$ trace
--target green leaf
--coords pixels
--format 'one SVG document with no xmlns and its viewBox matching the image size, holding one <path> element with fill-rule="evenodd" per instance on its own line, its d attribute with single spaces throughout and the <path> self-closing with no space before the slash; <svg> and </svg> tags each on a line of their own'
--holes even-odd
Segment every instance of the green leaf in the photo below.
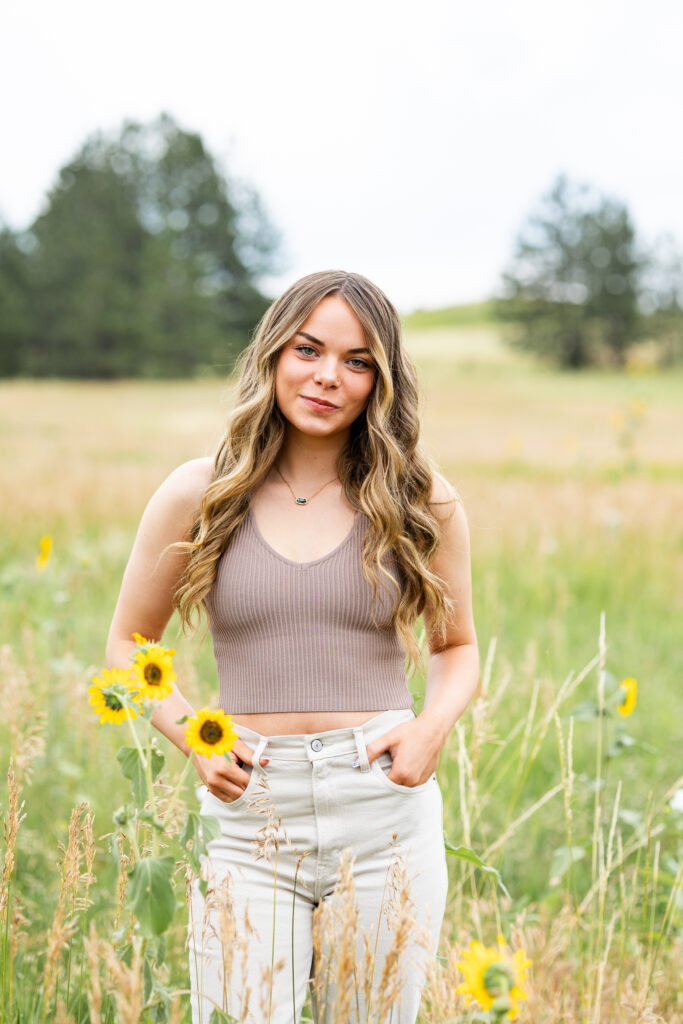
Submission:
<svg viewBox="0 0 683 1024">
<path fill-rule="evenodd" d="M 136 815 L 138 819 L 149 823 L 160 832 L 164 832 L 164 826 L 161 820 L 155 816 L 151 810 L 138 810 Z"/>
<path fill-rule="evenodd" d="M 156 779 L 163 768 L 165 763 L 165 755 L 159 748 L 152 748 L 151 753 L 151 772 L 153 780 Z"/>
<path fill-rule="evenodd" d="M 206 844 L 212 840 L 218 838 L 221 833 L 219 820 L 215 816 L 201 815 L 197 812 L 189 811 L 180 838 L 180 843 L 186 849 L 189 862 L 197 875 L 201 869 L 200 856 L 206 853 Z"/>
<path fill-rule="evenodd" d="M 145 1021 L 149 1024 L 165 1024 L 169 1017 L 171 1008 L 171 999 L 169 991 L 160 979 L 154 972 L 151 960 L 146 954 L 143 965 L 143 979 L 144 985 L 143 994 L 146 1016 Z"/>
<path fill-rule="evenodd" d="M 145 953 L 145 955 L 150 964 L 158 966 L 162 964 L 166 957 L 166 939 L 164 935 L 148 937 Z"/>
<path fill-rule="evenodd" d="M 554 886 L 558 885 L 562 878 L 567 872 L 571 864 L 581 859 L 587 854 L 583 847 L 575 846 L 569 847 L 563 846 L 554 850 L 552 855 L 549 886 Z"/>
<path fill-rule="evenodd" d="M 593 720 L 599 717 L 599 710 L 596 700 L 589 699 L 578 704 L 570 711 L 561 717 L 565 719 L 573 718 L 576 721 L 588 721 Z M 606 713 L 605 708 L 603 710 L 603 717 Z"/>
<path fill-rule="evenodd" d="M 146 1004 L 150 1002 L 150 998 L 153 990 L 153 972 L 150 964 L 146 957 L 145 958 L 143 964 L 143 999 Z"/>
<path fill-rule="evenodd" d="M 126 966 L 131 967 L 132 965 L 133 947 L 130 941 L 122 945 L 118 946 L 117 952 L 117 956 L 120 961 L 126 964 Z M 123 934 L 123 930 L 119 931 Z"/>
<path fill-rule="evenodd" d="M 207 843 L 220 838 L 221 834 L 221 828 L 220 821 L 216 816 L 210 815 L 201 815 L 201 826 L 204 849 Z"/>
<path fill-rule="evenodd" d="M 214 1008 L 209 1019 L 209 1024 L 239 1024 L 237 1019 L 221 1010 Z"/>
<path fill-rule="evenodd" d="M 176 864 L 171 856 L 162 857 L 147 857 L 138 861 L 129 873 L 130 880 L 128 893 L 134 914 L 139 922 L 143 935 L 156 936 L 164 932 L 172 920 L 175 908 L 175 902 L 171 879 Z"/>
<path fill-rule="evenodd" d="M 124 777 L 130 780 L 135 801 L 141 806 L 148 797 L 145 766 L 136 747 L 121 747 L 117 753 L 117 757 Z M 152 779 L 156 778 L 163 767 L 165 760 L 164 754 L 160 750 L 152 749 L 151 754 Z"/>
<path fill-rule="evenodd" d="M 444 839 L 445 846 L 447 854 L 469 862 L 483 871 L 490 874 L 495 877 L 498 885 L 507 897 L 511 898 L 509 893 L 503 882 L 498 870 L 484 863 L 472 849 L 465 846 L 454 846 L 446 839 Z"/>
<path fill-rule="evenodd" d="M 606 669 L 604 672 L 604 691 L 606 697 L 618 692 L 620 680 L 610 670 Z"/>
<path fill-rule="evenodd" d="M 639 741 L 624 732 L 618 731 L 615 735 L 613 741 L 610 745 L 607 752 L 607 757 L 612 758 L 621 755 L 630 750 L 636 751 L 641 750 L 650 753 L 656 753 L 656 748 L 644 741 Z"/>
<path fill-rule="evenodd" d="M 184 825 L 179 838 L 181 845 L 185 847 L 190 840 L 196 843 L 199 832 L 199 814 L 193 811 L 189 811 Z"/>
<path fill-rule="evenodd" d="M 179 838 L 180 844 L 186 851 L 189 862 L 196 874 L 200 872 L 200 862 L 199 857 L 201 841 L 199 826 L 199 815 L 197 812 L 189 811 L 185 823 Z"/>
</svg>

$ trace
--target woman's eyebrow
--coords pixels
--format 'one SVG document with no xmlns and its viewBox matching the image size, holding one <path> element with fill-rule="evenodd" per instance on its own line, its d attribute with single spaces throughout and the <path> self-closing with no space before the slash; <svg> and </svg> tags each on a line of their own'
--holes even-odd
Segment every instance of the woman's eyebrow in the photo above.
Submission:
<svg viewBox="0 0 683 1024">
<path fill-rule="evenodd" d="M 321 347 L 325 347 L 325 343 L 306 332 L 298 331 L 296 333 L 320 345 Z M 347 350 L 350 353 L 366 353 L 370 354 L 370 349 L 366 347 L 359 348 L 354 348 Z"/>
</svg>

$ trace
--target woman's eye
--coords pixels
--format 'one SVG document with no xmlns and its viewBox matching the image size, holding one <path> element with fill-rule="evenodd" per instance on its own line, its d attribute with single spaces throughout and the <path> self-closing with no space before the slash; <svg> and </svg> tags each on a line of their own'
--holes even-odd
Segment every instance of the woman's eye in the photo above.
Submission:
<svg viewBox="0 0 683 1024">
<path fill-rule="evenodd" d="M 304 358 L 309 358 L 317 356 L 318 354 L 317 350 L 312 345 L 299 345 L 295 347 L 295 351 L 301 353 Z M 354 369 L 372 369 L 372 364 L 360 357 L 350 357 L 349 362 Z"/>
</svg>

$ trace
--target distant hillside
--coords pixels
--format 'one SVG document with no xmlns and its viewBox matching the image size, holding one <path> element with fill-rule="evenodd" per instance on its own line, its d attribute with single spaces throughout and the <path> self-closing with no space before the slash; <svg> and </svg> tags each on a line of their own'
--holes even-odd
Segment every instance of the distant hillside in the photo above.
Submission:
<svg viewBox="0 0 683 1024">
<path fill-rule="evenodd" d="M 490 324 L 494 322 L 493 307 L 492 299 L 478 303 L 447 307 L 439 309 L 427 310 L 419 309 L 405 316 L 401 317 L 402 323 L 406 328 L 418 328 L 453 326 L 466 326 Z"/>
</svg>

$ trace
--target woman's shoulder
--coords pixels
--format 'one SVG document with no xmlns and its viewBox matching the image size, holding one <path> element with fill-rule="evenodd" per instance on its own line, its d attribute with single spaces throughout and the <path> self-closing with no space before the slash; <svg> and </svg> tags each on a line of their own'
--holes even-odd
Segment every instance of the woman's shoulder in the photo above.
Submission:
<svg viewBox="0 0 683 1024">
<path fill-rule="evenodd" d="M 456 490 L 444 476 L 438 472 L 434 472 L 432 478 L 432 485 L 429 499 L 429 503 L 431 510 L 438 519 L 450 518 L 456 504 L 461 500 Z"/>
<path fill-rule="evenodd" d="M 192 518 L 200 511 L 202 496 L 214 478 L 214 463 L 212 457 L 199 457 L 180 464 L 166 477 L 150 499 L 150 504 L 164 510 L 173 517 L 184 520 Z"/>
</svg>

